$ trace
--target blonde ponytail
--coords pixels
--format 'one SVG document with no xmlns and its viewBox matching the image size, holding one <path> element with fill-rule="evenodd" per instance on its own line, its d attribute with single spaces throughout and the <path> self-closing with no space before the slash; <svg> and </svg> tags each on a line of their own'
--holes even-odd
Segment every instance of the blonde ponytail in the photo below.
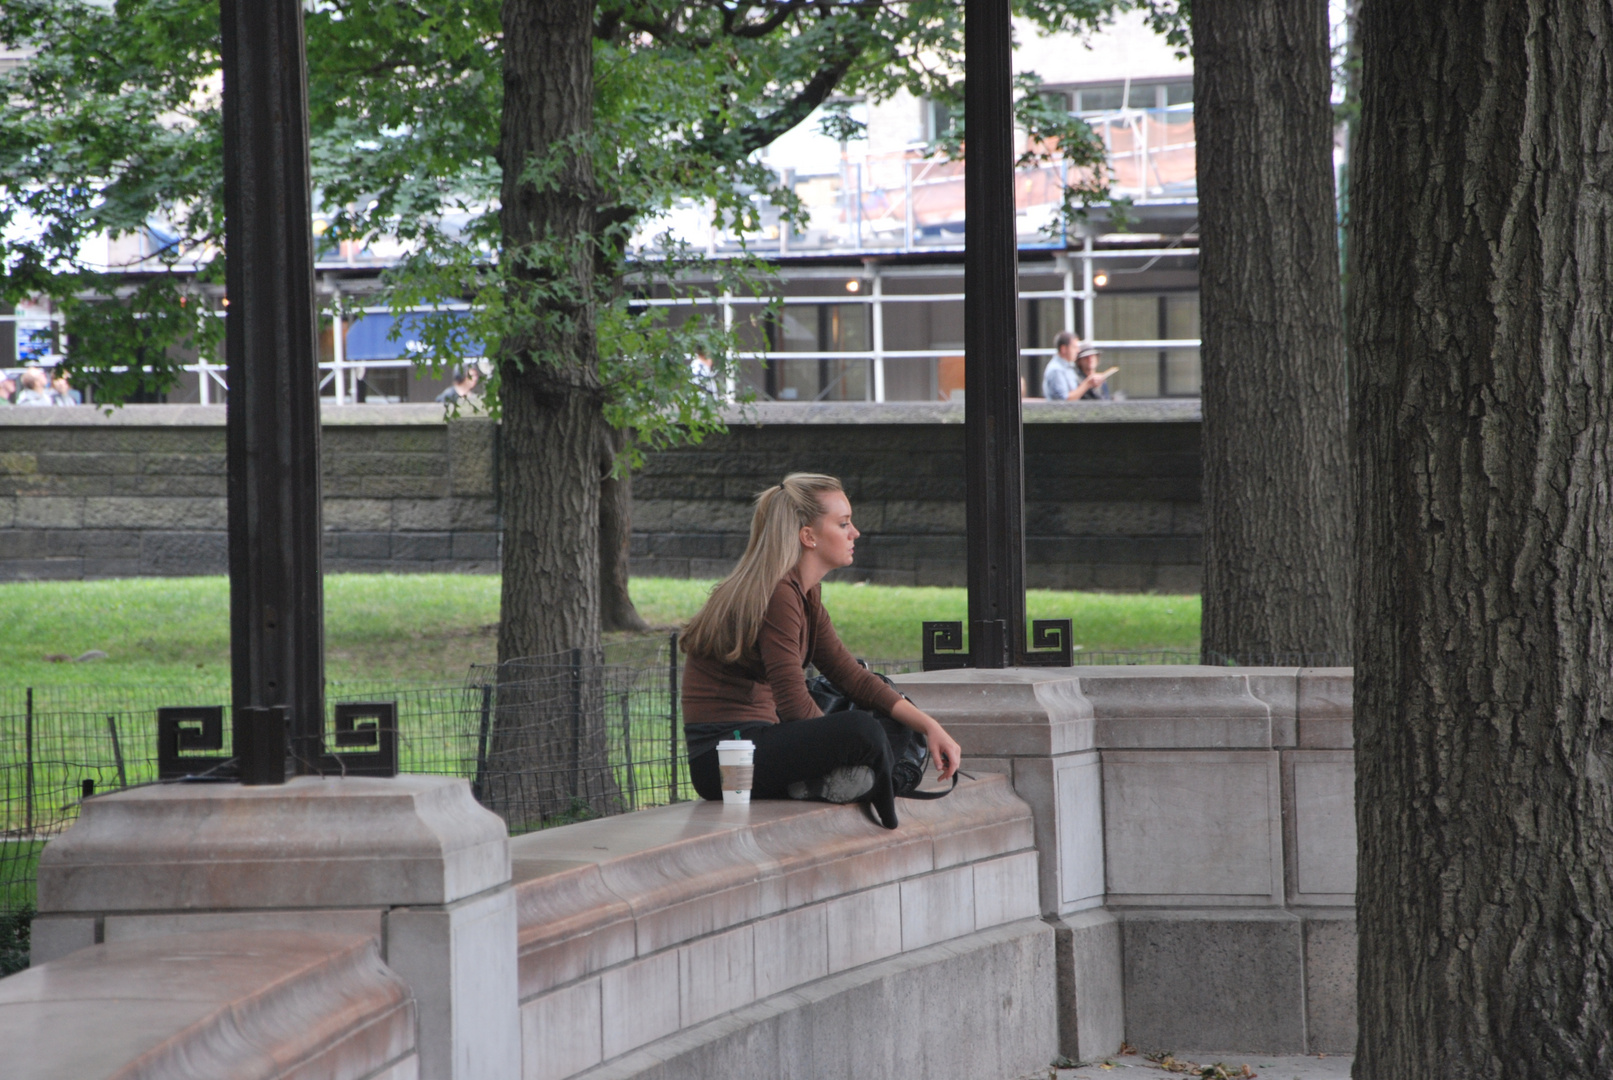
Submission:
<svg viewBox="0 0 1613 1080">
<path fill-rule="evenodd" d="M 715 587 L 702 609 L 691 619 L 682 636 L 683 649 L 692 655 L 734 663 L 756 645 L 769 601 L 777 584 L 794 568 L 802 555 L 799 528 L 813 524 L 824 512 L 820 496 L 844 490 L 836 478 L 819 474 L 793 473 L 758 496 L 747 548 L 733 571 Z"/>
</svg>

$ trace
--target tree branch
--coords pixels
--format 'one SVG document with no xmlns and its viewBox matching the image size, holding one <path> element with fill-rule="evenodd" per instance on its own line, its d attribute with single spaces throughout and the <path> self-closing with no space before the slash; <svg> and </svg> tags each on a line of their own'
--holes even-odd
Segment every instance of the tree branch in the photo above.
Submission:
<svg viewBox="0 0 1613 1080">
<path fill-rule="evenodd" d="M 840 37 L 825 53 L 825 61 L 817 72 L 786 104 L 765 116 L 732 130 L 706 135 L 692 144 L 695 150 L 734 160 L 741 159 L 768 145 L 803 121 L 830 96 L 862 54 L 864 46 L 863 34 L 882 5 L 882 0 L 868 0 L 863 3 L 847 6 L 856 13 L 859 24 L 854 30 Z"/>
<path fill-rule="evenodd" d="M 767 35 L 780 26 L 798 11 L 805 7 L 805 0 L 786 0 L 773 14 L 757 23 L 745 23 L 728 31 L 730 36 L 746 39 L 758 39 Z"/>
</svg>

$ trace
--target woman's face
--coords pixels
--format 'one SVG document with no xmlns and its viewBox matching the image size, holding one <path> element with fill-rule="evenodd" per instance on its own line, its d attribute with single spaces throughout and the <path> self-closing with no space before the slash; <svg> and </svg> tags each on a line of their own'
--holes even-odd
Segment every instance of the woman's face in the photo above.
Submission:
<svg viewBox="0 0 1613 1080">
<path fill-rule="evenodd" d="M 802 541 L 807 550 L 806 554 L 815 557 L 830 569 L 852 565 L 855 541 L 860 534 L 852 522 L 849 501 L 841 492 L 827 492 L 819 500 L 824 512 L 812 525 L 802 530 Z"/>
</svg>

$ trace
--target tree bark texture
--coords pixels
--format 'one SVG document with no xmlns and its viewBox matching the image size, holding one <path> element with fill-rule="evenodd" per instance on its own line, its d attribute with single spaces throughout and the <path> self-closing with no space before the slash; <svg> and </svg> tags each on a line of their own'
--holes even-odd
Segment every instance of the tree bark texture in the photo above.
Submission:
<svg viewBox="0 0 1613 1080">
<path fill-rule="evenodd" d="M 597 357 L 592 246 L 580 239 L 593 235 L 598 194 L 590 158 L 581 143 L 592 132 L 592 0 L 505 0 L 501 13 L 504 36 L 504 97 L 501 134 L 503 259 L 511 279 L 512 310 L 535 307 L 529 329 L 508 336 L 500 345 L 502 421 L 500 456 L 504 527 L 498 711 L 490 760 L 492 802 L 513 824 L 578 812 L 610 788 L 597 665 L 600 661 L 599 580 L 600 456 L 607 435 Z M 542 665 L 511 665 L 518 658 L 546 658 Z M 541 300 L 530 304 L 526 286 L 540 291 Z"/>
<path fill-rule="evenodd" d="M 550 295 L 568 295 L 574 302 L 500 348 L 503 418 L 500 446 L 505 524 L 499 661 L 598 647 L 599 456 L 605 428 L 597 355 L 591 250 L 581 242 L 559 272 L 568 276 Z M 566 151 L 549 184 L 533 183 L 531 164 L 549 159 L 558 144 L 588 136 L 592 125 L 592 1 L 588 0 L 506 0 L 503 7 L 505 91 L 501 135 L 503 245 L 515 278 L 553 272 L 552 264 L 523 266 L 520 255 L 538 244 L 567 244 L 592 234 L 597 194 L 589 156 Z"/>
<path fill-rule="evenodd" d="M 600 465 L 603 477 L 601 482 L 599 539 L 601 626 L 603 631 L 644 631 L 648 625 L 637 610 L 629 591 L 629 571 L 632 497 L 631 472 L 625 470 L 619 478 L 613 475 L 612 468 L 626 441 L 626 433 L 619 429 L 611 429 L 607 436 L 606 451 Z"/>
<path fill-rule="evenodd" d="M 1327 4 L 1320 0 L 1194 0 L 1192 7 L 1200 242 L 1204 488 L 1203 650 L 1246 663 L 1345 661 L 1351 648 L 1347 394 L 1333 180 Z"/>
<path fill-rule="evenodd" d="M 1359 493 L 1355 698 L 1360 944 L 1358 1080 L 1613 1077 L 1613 464 L 1613 108 L 1613 7 L 1600 3 L 1434 0 L 1416 6 L 1369 2 L 1361 12 L 1363 110 L 1356 168 L 1350 311 Z"/>
</svg>

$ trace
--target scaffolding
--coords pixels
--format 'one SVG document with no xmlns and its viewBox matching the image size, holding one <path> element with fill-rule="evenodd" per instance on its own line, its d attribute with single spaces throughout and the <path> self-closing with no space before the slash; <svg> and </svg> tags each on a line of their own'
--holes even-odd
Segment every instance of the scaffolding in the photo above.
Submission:
<svg viewBox="0 0 1613 1080">
<path fill-rule="evenodd" d="M 780 183 L 794 192 L 806 208 L 805 221 L 792 224 L 766 198 L 755 196 L 757 229 L 743 234 L 714 227 L 710 204 L 684 204 L 640 233 L 638 252 L 647 259 L 656 229 L 702 248 L 716 259 L 739 252 L 776 258 L 784 288 L 776 297 L 711 296 L 651 297 L 644 304 L 718 309 L 724 328 L 733 328 L 737 311 L 774 302 L 865 305 L 869 310 L 868 347 L 831 350 L 762 349 L 741 353 L 740 360 L 770 364 L 801 361 L 862 365 L 863 400 L 886 402 L 891 364 L 937 364 L 960 357 L 962 342 L 924 349 L 888 349 L 886 309 L 910 303 L 962 303 L 964 163 L 929 157 L 917 147 L 896 154 L 843 157 L 819 175 L 780 172 Z M 1197 248 L 1186 243 L 1191 227 L 1167 246 L 1095 248 L 1092 236 L 1070 236 L 1060 211 L 1067 186 L 1077 179 L 1063 163 L 1022 168 L 1015 172 L 1016 231 L 1020 250 L 1052 256 L 1060 287 L 1020 291 L 1020 300 L 1056 302 L 1061 308 L 1062 329 L 1109 350 L 1136 350 L 1159 354 L 1161 393 L 1167 393 L 1166 356 L 1200 347 L 1197 337 L 1096 338 L 1095 304 L 1106 282 L 1139 270 L 1123 262 L 1196 261 Z M 1197 206 L 1192 105 L 1186 105 L 1082 114 L 1107 149 L 1112 192 L 1142 206 L 1191 219 Z M 317 263 L 324 325 L 331 331 L 328 358 L 319 360 L 321 393 L 340 405 L 360 401 L 360 381 L 370 371 L 419 367 L 405 341 L 395 357 L 348 356 L 347 330 L 357 318 L 470 309 L 456 303 L 399 311 L 364 303 L 368 283 L 353 276 L 374 275 L 397 262 L 397 244 L 348 241 L 321 250 Z M 196 378 L 200 404 L 220 402 L 227 391 L 226 368 L 219 357 L 200 356 L 182 367 Z M 848 282 L 845 296 L 796 295 L 791 286 L 830 279 Z M 903 292 L 899 285 L 919 278 L 956 279 L 958 288 L 942 293 Z M 895 256 L 942 255 L 944 260 L 926 265 L 898 265 Z M 1048 357 L 1054 349 L 1042 343 L 1020 350 L 1027 361 Z M 859 265 L 803 265 L 823 255 Z M 63 358 L 54 352 L 30 361 L 51 367 Z M 37 322 L 37 316 L 0 315 L 0 322 Z M 0 370 L 22 367 L 5 356 Z M 50 320 L 60 331 L 62 316 L 54 311 Z"/>
<path fill-rule="evenodd" d="M 787 287 L 774 296 L 736 296 L 726 292 L 715 296 L 654 297 L 641 301 L 648 306 L 692 308 L 718 312 L 725 327 L 733 327 L 737 311 L 778 302 L 863 305 L 869 309 L 870 349 L 800 350 L 773 348 L 741 352 L 736 359 L 770 363 L 801 361 L 858 362 L 868 365 L 866 401 L 887 402 L 888 364 L 941 361 L 961 355 L 961 345 L 919 349 L 887 349 L 886 309 L 903 304 L 964 303 L 962 264 L 889 265 L 876 258 L 865 258 L 859 268 L 794 266 L 781 270 Z M 1098 249 L 1088 236 L 1078 249 L 1056 253 L 1052 267 L 1060 282 L 1057 289 L 1020 289 L 1020 301 L 1057 301 L 1061 310 L 1061 329 L 1106 351 L 1127 350 L 1165 353 L 1175 350 L 1198 350 L 1200 338 L 1097 338 L 1096 304 L 1106 285 L 1121 275 L 1150 269 L 1162 260 L 1196 263 L 1198 249 L 1181 239 L 1168 246 Z M 845 282 L 845 295 L 791 294 L 789 284 L 829 281 Z M 937 280 L 958 282 L 956 290 L 944 292 L 908 292 L 889 289 L 891 283 Z M 1020 356 L 1027 360 L 1050 357 L 1055 351 L 1050 345 L 1021 347 Z M 1140 267 L 1120 267 L 1121 262 L 1142 262 Z M 818 400 L 828 397 L 828 388 L 822 388 Z"/>
</svg>

